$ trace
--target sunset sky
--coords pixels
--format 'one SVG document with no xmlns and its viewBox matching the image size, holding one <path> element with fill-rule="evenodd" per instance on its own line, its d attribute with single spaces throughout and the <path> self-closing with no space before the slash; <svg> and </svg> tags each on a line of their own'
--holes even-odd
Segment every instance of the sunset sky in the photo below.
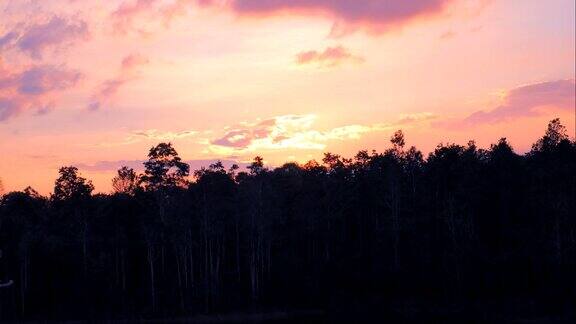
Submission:
<svg viewBox="0 0 576 324">
<path fill-rule="evenodd" d="M 20 190 L 30 185 L 45 195 L 51 192 L 60 165 L 77 165 L 84 176 L 93 180 L 98 192 L 110 192 L 113 174 L 121 165 L 139 166 L 152 145 L 169 140 L 193 169 L 216 159 L 243 163 L 260 154 L 271 167 L 289 161 L 321 160 L 324 151 L 352 157 L 359 149 L 384 151 L 394 130 L 403 129 L 408 143 L 428 153 L 440 142 L 464 144 L 472 138 L 483 148 L 506 136 L 518 153 L 526 152 L 534 141 L 543 134 L 548 121 L 559 116 L 573 138 L 575 125 L 575 0 L 415 0 L 411 1 L 365 0 L 0 0 L 0 177 L 6 190 Z"/>
</svg>

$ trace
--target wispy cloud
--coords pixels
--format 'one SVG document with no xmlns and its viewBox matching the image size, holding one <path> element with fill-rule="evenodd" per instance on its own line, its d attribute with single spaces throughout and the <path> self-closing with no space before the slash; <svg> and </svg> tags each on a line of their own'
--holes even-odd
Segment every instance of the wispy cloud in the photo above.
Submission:
<svg viewBox="0 0 576 324">
<path fill-rule="evenodd" d="M 364 58 L 360 56 L 354 55 L 346 48 L 342 46 L 337 46 L 335 47 L 329 47 L 322 51 L 315 51 L 317 50 L 303 52 L 299 53 L 296 57 L 296 63 L 300 65 L 305 65 L 314 64 L 320 66 L 334 67 L 347 62 L 358 63 L 364 63 Z"/>
<path fill-rule="evenodd" d="M 189 130 L 177 132 L 164 132 L 154 129 L 150 129 L 152 130 L 138 131 L 133 132 L 133 137 L 142 137 L 149 140 L 166 141 L 191 137 L 199 133 L 193 130 Z"/>
<path fill-rule="evenodd" d="M 94 172 L 113 172 L 124 166 L 132 168 L 138 172 L 142 172 L 144 169 L 144 164 L 145 160 L 117 160 L 115 161 L 98 161 L 94 163 L 75 163 L 74 165 L 83 171 Z M 196 160 L 186 160 L 184 162 L 190 165 L 191 170 L 199 170 L 204 167 L 205 168 L 218 161 L 222 162 L 223 166 L 226 168 L 230 168 L 234 164 L 238 165 L 242 169 L 249 165 L 248 164 L 234 160 L 224 159 L 226 160 L 206 159 L 200 159 Z"/>
<path fill-rule="evenodd" d="M 68 69 L 62 66 L 45 65 L 39 66 L 35 66 L 19 71 L 15 71 L 3 66 L 0 60 L 0 121 L 6 120 L 17 115 L 26 110 L 34 110 L 40 114 L 45 113 L 53 108 L 61 92 L 69 89 L 75 86 L 83 75 L 77 71 Z"/>
<path fill-rule="evenodd" d="M 457 128 L 492 123 L 497 123 L 524 117 L 535 116 L 539 114 L 539 109 L 544 107 L 568 110 L 574 110 L 576 106 L 575 100 L 576 94 L 576 87 L 574 78 L 573 79 L 563 80 L 550 81 L 526 85 L 512 89 L 505 93 L 502 104 L 490 110 L 483 110 L 474 112 L 464 119 L 458 119 L 439 121 L 433 124 L 440 127 Z"/>
<path fill-rule="evenodd" d="M 103 81 L 99 86 L 97 90 L 93 95 L 88 106 L 89 110 L 98 110 L 104 105 L 109 104 L 119 91 L 124 86 L 129 82 L 136 79 L 137 75 L 137 71 L 139 67 L 148 63 L 149 62 L 147 58 L 138 54 L 132 54 L 124 58 L 121 63 L 121 66 L 116 76 L 110 79 Z"/>
<path fill-rule="evenodd" d="M 138 130 L 130 132 L 131 133 L 122 139 L 122 140 L 114 142 L 106 142 L 100 143 L 96 146 L 105 147 L 114 147 L 135 144 L 144 141 L 158 142 L 167 141 L 172 141 L 181 139 L 190 138 L 196 136 L 199 132 L 194 130 L 174 131 L 162 131 L 155 129 L 150 129 L 148 130 Z"/>
<path fill-rule="evenodd" d="M 152 10 L 159 1 L 157 0 L 138 0 L 134 1 L 126 1 L 120 4 L 120 5 L 111 15 L 113 22 L 114 29 L 118 32 L 125 33 L 132 28 L 132 24 L 134 19 L 140 15 L 144 13 L 152 11 Z"/>
<path fill-rule="evenodd" d="M 182 16 L 187 12 L 189 8 L 195 5 L 200 7 L 213 4 L 211 0 L 174 0 L 169 2 L 158 0 L 126 0 L 119 5 L 111 14 L 111 18 L 114 31 L 121 34 L 125 34 L 134 31 L 138 32 L 145 35 L 154 32 L 142 26 L 150 23 L 151 21 L 162 23 L 154 27 L 169 27 L 172 21 L 177 17 Z M 137 25 L 140 19 L 146 17 L 147 21 L 141 25 Z"/>
<path fill-rule="evenodd" d="M 47 50 L 64 46 L 69 46 L 78 41 L 87 40 L 90 35 L 87 23 L 81 19 L 75 18 L 69 18 L 58 16 L 53 16 L 49 19 L 30 24 L 24 23 L 17 24 L 9 31 L 5 34 L 0 36 L 0 49 L 16 48 L 29 55 L 36 60 L 42 59 L 43 55 Z"/>
<path fill-rule="evenodd" d="M 411 124 L 424 121 L 429 121 L 434 120 L 438 118 L 438 115 L 428 112 L 421 112 L 423 113 L 404 114 L 400 114 L 398 121 L 397 120 L 396 125 L 404 125 Z"/>
</svg>

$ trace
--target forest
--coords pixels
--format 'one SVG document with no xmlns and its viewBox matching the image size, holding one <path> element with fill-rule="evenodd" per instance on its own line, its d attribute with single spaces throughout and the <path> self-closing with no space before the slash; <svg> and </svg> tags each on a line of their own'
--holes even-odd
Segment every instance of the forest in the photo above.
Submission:
<svg viewBox="0 0 576 324">
<path fill-rule="evenodd" d="M 304 314 L 300 322 L 368 321 L 378 318 L 394 322 L 455 321 L 472 323 L 468 319 L 509 322 L 520 319 L 574 319 L 576 303 L 576 145 L 558 119 L 553 119 L 529 152 L 518 155 L 504 137 L 486 149 L 479 149 L 472 140 L 465 145 L 441 144 L 425 157 L 416 147 L 406 147 L 403 131 L 396 131 L 385 151 L 359 151 L 352 159 L 326 152 L 322 161 L 303 164 L 289 163 L 270 169 L 259 156 L 245 169 L 235 165 L 227 170 L 220 161 L 199 170 L 190 170 L 171 143 L 161 143 L 150 149 L 142 174 L 127 167 L 121 168 L 112 182 L 114 194 L 94 193 L 94 186 L 74 165 L 61 167 L 51 195 L 47 198 L 31 188 L 2 194 L 0 204 L 0 321 L 33 321 L 190 319 L 217 314 Z"/>
</svg>

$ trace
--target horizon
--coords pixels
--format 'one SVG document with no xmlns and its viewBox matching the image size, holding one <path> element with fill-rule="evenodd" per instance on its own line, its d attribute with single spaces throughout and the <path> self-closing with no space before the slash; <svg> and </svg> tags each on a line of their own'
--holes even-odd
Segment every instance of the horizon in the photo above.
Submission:
<svg viewBox="0 0 576 324">
<path fill-rule="evenodd" d="M 24 190 L 28 185 L 45 195 L 51 192 L 60 166 L 77 165 L 83 176 L 93 181 L 97 192 L 111 192 L 111 180 L 120 164 L 144 161 L 150 147 L 161 142 L 172 142 L 182 159 L 198 167 L 216 160 L 244 163 L 259 155 L 272 167 L 288 162 L 321 161 L 324 151 L 350 157 L 362 149 L 384 151 L 394 130 L 403 129 L 408 145 L 418 147 L 426 156 L 440 143 L 466 144 L 469 139 L 484 149 L 505 136 L 518 154 L 527 153 L 553 118 L 560 118 L 572 139 L 576 136 L 575 85 L 575 2 L 570 0 L 536 1 L 439 0 L 417 1 L 411 6 L 399 3 L 388 6 L 358 2 L 308 0 L 290 4 L 266 1 L 122 0 L 108 1 L 42 1 L 0 2 L 0 151 L 0 175 L 5 191 Z"/>
<path fill-rule="evenodd" d="M 90 181 L 94 183 L 93 179 L 86 175 L 100 175 L 99 180 L 104 183 L 107 179 L 111 187 L 107 190 L 99 190 L 96 185 L 94 194 L 113 194 L 114 190 L 111 185 L 113 177 L 117 176 L 117 171 L 124 166 L 134 170 L 137 174 L 141 175 L 145 169 L 145 165 L 146 159 L 139 160 L 99 161 L 92 165 L 80 163 L 69 165 L 78 168 L 79 174 L 86 177 Z M 239 171 L 246 171 L 247 167 L 253 162 L 254 158 L 243 161 L 227 159 L 218 159 L 190 160 L 183 158 L 182 161 L 190 166 L 190 174 L 187 178 L 195 182 L 194 171 L 209 167 L 212 163 L 221 162 L 226 170 L 235 164 L 239 166 Z M 269 164 L 263 156 L 264 167 L 271 169 L 279 168 L 288 163 L 295 163 L 302 167 L 305 163 L 314 161 L 322 165 L 322 158 L 303 161 L 287 160 L 278 164 Z M 471 142 L 477 144 L 475 140 L 471 139 L 466 143 L 461 143 L 443 142 L 439 143 L 432 149 L 428 151 L 422 151 L 415 147 L 422 153 L 425 160 L 427 160 L 429 155 L 433 153 L 435 148 L 442 146 L 457 145 L 465 147 Z M 6 184 L 1 182 L 0 189 L 4 189 L 4 193 L 19 191 L 23 191 L 29 187 L 35 190 L 43 196 L 48 197 L 53 194 L 53 186 L 46 192 L 37 189 L 33 186 L 28 186 L 20 189 L 12 190 L 7 190 Z M 391 137 L 389 137 L 385 147 L 380 150 L 364 150 L 370 154 L 374 153 L 383 154 L 385 150 L 394 147 L 390 142 Z M 531 150 L 527 149 L 521 152 L 517 151 L 512 143 L 507 141 L 516 155 L 523 156 L 531 152 Z M 490 146 L 497 144 L 498 140 L 507 138 L 502 137 L 485 147 L 476 146 L 478 150 L 490 151 Z M 55 168 L 54 184 L 58 176 L 60 167 L 66 167 L 63 165 Z M 567 134 L 570 141 L 576 141 L 576 137 L 573 137 Z M 355 153 L 349 156 L 340 156 L 343 158 L 353 158 Z M 104 178 L 104 175 L 109 175 L 109 179 Z M 404 147 L 408 148 L 412 146 L 408 144 Z M 326 153 L 339 154 L 332 152 L 323 152 Z M 357 152 L 363 151 L 359 149 Z M 178 151 L 177 147 L 174 148 Z"/>
</svg>

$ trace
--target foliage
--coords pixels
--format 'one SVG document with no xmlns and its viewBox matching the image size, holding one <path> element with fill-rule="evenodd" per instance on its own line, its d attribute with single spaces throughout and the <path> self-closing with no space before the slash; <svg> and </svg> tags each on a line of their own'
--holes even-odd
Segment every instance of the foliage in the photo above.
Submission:
<svg viewBox="0 0 576 324">
<path fill-rule="evenodd" d="M 72 200 L 80 199 L 89 197 L 94 189 L 92 182 L 78 175 L 78 168 L 73 166 L 67 166 L 59 169 L 60 176 L 56 181 L 52 198 L 57 201 Z"/>
<path fill-rule="evenodd" d="M 164 188 L 172 188 L 185 186 L 187 183 L 185 179 L 189 174 L 189 165 L 181 161 L 181 159 L 171 143 L 161 143 L 156 146 L 151 148 L 148 155 L 149 160 L 144 163 L 145 167 L 145 174 L 141 177 L 141 181 L 147 190 L 156 190 Z"/>
<path fill-rule="evenodd" d="M 138 186 L 139 178 L 134 170 L 134 169 L 124 166 L 117 171 L 117 175 L 112 181 L 112 186 L 115 193 L 126 194 L 133 194 L 137 190 Z"/>
<path fill-rule="evenodd" d="M 576 143 L 567 139 L 562 125 L 554 119 L 545 134 L 527 155 L 517 155 L 504 137 L 486 150 L 478 149 L 472 140 L 467 145 L 441 144 L 425 158 L 415 147 L 406 148 L 403 132 L 396 132 L 391 139 L 392 147 L 382 153 L 361 151 L 350 159 L 326 152 L 322 164 L 312 160 L 302 166 L 291 162 L 275 169 L 266 168 L 260 156 L 244 171 L 235 166 L 227 170 L 218 162 L 195 172 L 193 183 L 186 180 L 189 170 L 170 143 L 152 147 L 141 179 L 132 169 L 122 168 L 113 182 L 117 192 L 129 194 L 91 195 L 93 187 L 74 167 L 62 167 L 51 199 L 46 199 L 32 189 L 5 194 L 0 203 L 0 245 L 5 253 L 0 266 L 0 278 L 14 279 L 12 287 L 0 290 L 0 321 L 70 320 L 74 319 L 103 320 L 183 317 L 199 314 L 272 309 L 321 309 L 332 316 L 331 321 L 362 321 L 357 317 L 347 318 L 345 314 L 391 317 L 393 323 L 430 315 L 432 309 L 497 322 L 519 316 L 547 319 L 572 309 L 576 295 L 576 217 Z M 405 317 L 397 317 L 408 309 L 414 310 Z M 145 190 L 137 190 L 138 178 Z"/>
</svg>

